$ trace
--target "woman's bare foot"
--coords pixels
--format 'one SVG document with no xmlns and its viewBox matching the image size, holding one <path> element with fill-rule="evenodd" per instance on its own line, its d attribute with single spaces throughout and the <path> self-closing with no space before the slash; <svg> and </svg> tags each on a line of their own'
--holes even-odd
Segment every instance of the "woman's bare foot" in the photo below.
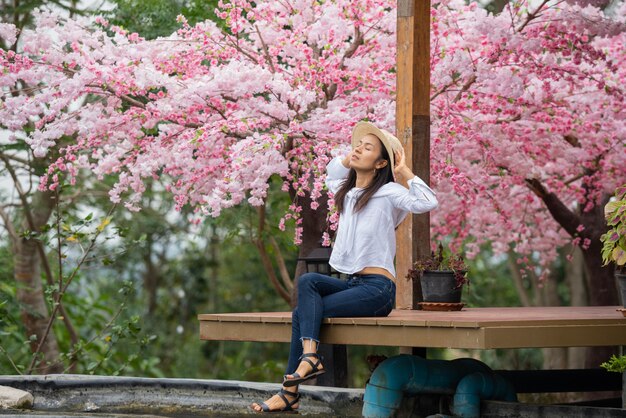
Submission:
<svg viewBox="0 0 626 418">
<path fill-rule="evenodd" d="M 276 394 L 261 404 L 255 402 L 251 406 L 252 409 L 257 412 L 291 411 L 299 409 L 299 396 L 297 391 L 283 388 L 280 392 Z M 265 408 L 262 406 L 265 405 Z"/>
</svg>

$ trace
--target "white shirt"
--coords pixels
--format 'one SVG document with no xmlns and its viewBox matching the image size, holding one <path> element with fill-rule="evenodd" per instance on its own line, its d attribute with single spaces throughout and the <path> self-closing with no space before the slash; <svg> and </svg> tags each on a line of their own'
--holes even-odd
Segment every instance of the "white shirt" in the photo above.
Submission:
<svg viewBox="0 0 626 418">
<path fill-rule="evenodd" d="M 379 189 L 359 212 L 354 213 L 354 208 L 358 194 L 364 189 L 355 187 L 346 194 L 344 202 L 344 209 L 339 218 L 338 228 L 329 264 L 339 272 L 349 274 L 357 273 L 367 267 L 376 267 L 383 268 L 395 276 L 394 260 L 396 252 L 396 241 L 395 230 L 409 212 L 422 213 L 435 209 L 438 205 L 435 192 L 426 185 L 423 180 L 416 176 L 408 181 L 409 190 L 399 184 L 392 182 L 386 184 Z M 342 157 L 337 157 L 328 164 L 326 184 L 330 192 L 336 193 L 347 177 L 349 169 L 342 165 Z"/>
</svg>

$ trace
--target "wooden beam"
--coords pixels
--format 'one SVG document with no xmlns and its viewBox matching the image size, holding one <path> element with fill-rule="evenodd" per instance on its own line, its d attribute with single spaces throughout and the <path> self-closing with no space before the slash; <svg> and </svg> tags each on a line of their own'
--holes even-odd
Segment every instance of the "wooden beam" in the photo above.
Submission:
<svg viewBox="0 0 626 418">
<path fill-rule="evenodd" d="M 398 0 L 397 33 L 397 85 L 396 108 L 396 134 L 403 144 L 407 159 L 407 165 L 413 169 L 414 173 L 428 183 L 430 178 L 430 0 Z M 421 296 L 421 290 L 418 282 L 412 283 L 404 279 L 415 259 L 430 254 L 430 218 L 429 214 L 408 216 L 397 230 L 397 253 L 396 262 L 397 278 L 396 309 L 417 309 Z"/>
</svg>

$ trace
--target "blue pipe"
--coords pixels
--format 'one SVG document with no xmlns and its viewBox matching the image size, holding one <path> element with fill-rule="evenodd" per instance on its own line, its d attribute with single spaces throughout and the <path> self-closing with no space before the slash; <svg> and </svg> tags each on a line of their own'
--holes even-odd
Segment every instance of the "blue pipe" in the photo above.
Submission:
<svg viewBox="0 0 626 418">
<path fill-rule="evenodd" d="M 458 359 L 450 361 L 440 360 L 427 360 L 420 357 L 408 355 L 398 355 L 385 360 L 376 368 L 366 386 L 362 414 L 366 418 L 392 417 L 400 406 L 404 393 L 415 394 L 423 393 L 438 394 L 453 394 L 459 383 L 465 376 L 476 374 L 480 376 L 493 374 L 490 368 L 480 361 L 469 358 Z M 463 413 L 468 408 L 460 396 L 458 407 Z M 473 393 L 470 389 L 472 380 L 468 380 L 469 389 L 463 389 L 465 395 L 469 397 Z M 480 405 L 480 398 L 478 398 L 478 409 Z"/>
<path fill-rule="evenodd" d="M 489 372 L 490 368 L 480 361 L 468 358 L 449 361 L 441 360 L 427 360 L 420 357 L 409 355 L 398 355 L 385 360 L 375 369 L 366 387 L 364 398 L 364 404 L 362 413 L 364 417 L 391 417 L 399 407 L 405 392 L 412 394 L 424 393 L 441 394 L 453 394 L 458 383 L 465 375 L 475 372 Z"/>
<path fill-rule="evenodd" d="M 481 399 L 503 400 L 513 402 L 517 401 L 516 393 L 511 383 L 501 376 L 491 372 L 476 372 L 468 375 L 461 379 L 456 389 L 453 402 L 452 411 L 455 415 L 464 418 L 480 418 L 480 403 Z"/>
</svg>

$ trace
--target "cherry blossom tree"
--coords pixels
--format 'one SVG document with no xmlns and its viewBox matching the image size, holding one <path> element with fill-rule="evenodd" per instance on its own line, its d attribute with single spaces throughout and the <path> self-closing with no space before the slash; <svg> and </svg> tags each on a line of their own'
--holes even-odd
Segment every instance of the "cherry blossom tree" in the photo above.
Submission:
<svg viewBox="0 0 626 418">
<path fill-rule="evenodd" d="M 39 187 L 55 190 L 60 181 L 74 182 L 79 169 L 91 170 L 98 178 L 114 174 L 118 180 L 109 197 L 132 210 L 140 210 L 145 178 L 164 179 L 178 207 L 193 206 L 198 216 L 219 216 L 222 210 L 246 202 L 259 209 L 258 247 L 275 287 L 287 299 L 291 283 L 279 256 L 276 260 L 283 274 L 274 275 L 268 247 L 278 247 L 265 232 L 265 204 L 270 180 L 279 179 L 294 201 L 282 222 L 296 222 L 295 241 L 304 255 L 319 243 L 330 204 L 323 188 L 324 167 L 331 156 L 346 149 L 352 124 L 366 118 L 393 131 L 395 103 L 395 2 L 382 0 L 280 1 L 254 3 L 244 0 L 220 3 L 217 13 L 224 26 L 208 21 L 190 27 L 180 16 L 181 29 L 169 37 L 148 41 L 100 19 L 62 19 L 49 12 L 38 13 L 36 30 L 20 33 L 20 53 L 2 50 L 0 84 L 4 92 L 0 112 L 3 126 L 28 142 L 38 157 L 57 149 L 60 156 L 49 168 Z M 465 243 L 472 257 L 482 243 L 490 243 L 497 252 L 515 250 L 523 267 L 537 263 L 546 270 L 559 247 L 572 240 L 584 248 L 588 275 L 595 283 L 594 304 L 613 303 L 611 270 L 601 268 L 599 237 L 605 228 L 600 208 L 614 187 L 625 179 L 624 26 L 625 5 L 618 3 L 612 17 L 586 2 L 511 2 L 497 16 L 461 0 L 432 2 L 432 179 L 443 205 L 432 217 L 436 237 L 452 237 L 455 247 Z M 0 24 L 0 35 L 11 43 L 17 36 L 12 24 Z M 34 119 L 36 128 L 26 136 L 22 129 Z"/>
<path fill-rule="evenodd" d="M 393 1 L 337 2 L 269 2 L 257 5 L 238 1 L 221 5 L 219 15 L 227 25 L 225 31 L 210 20 L 190 28 L 181 16 L 181 29 L 169 37 L 149 42 L 97 18 L 94 26 L 87 18 L 64 20 L 57 15 L 43 10 L 36 17 L 36 30 L 21 32 L 21 54 L 2 51 L 4 73 L 0 82 L 6 93 L 0 111 L 4 126 L 17 135 L 30 120 L 37 120 L 35 130 L 25 138 L 39 158 L 52 149 L 63 148 L 41 183 L 41 188 L 55 189 L 63 176 L 72 183 L 79 169 L 89 169 L 97 176 L 116 175 L 118 179 L 110 198 L 132 210 L 140 209 L 145 178 L 158 176 L 168 179 L 168 188 L 179 207 L 191 204 L 199 215 L 218 216 L 222 210 L 246 201 L 259 208 L 258 246 L 266 265 L 272 266 L 266 246 L 277 248 L 275 241 L 264 233 L 264 205 L 270 177 L 280 177 L 294 202 L 284 220 L 297 223 L 295 239 L 304 255 L 319 243 L 325 222 L 327 202 L 323 187 L 323 171 L 333 148 L 346 143 L 352 124 L 363 118 L 392 121 L 394 78 L 393 74 L 394 26 Z M 272 275 L 276 288 L 288 299 L 290 282 L 283 267 L 282 281 Z M 12 44 L 16 36 L 13 25 L 2 24 L 2 36 Z M 60 138 L 76 138 L 68 145 L 61 145 Z"/>
<path fill-rule="evenodd" d="M 40 360 L 36 372 L 41 373 L 49 373 L 62 371 L 62 365 L 57 361 L 59 357 L 59 345 L 54 333 L 49 333 L 44 338 L 50 317 L 41 277 L 45 277 L 44 283 L 50 290 L 55 283 L 54 270 L 42 241 L 37 235 L 47 223 L 50 218 L 56 203 L 53 190 L 37 190 L 37 180 L 45 171 L 55 154 L 56 149 L 49 153 L 47 158 L 33 160 L 32 152 L 23 141 L 5 142 L 4 132 L 0 132 L 0 174 L 4 175 L 2 179 L 2 195 L 0 206 L 0 218 L 11 249 L 15 281 L 19 284 L 16 293 L 16 300 L 20 307 L 22 324 L 34 357 Z M 14 26 L 18 31 L 31 25 L 32 10 L 37 7 L 53 7 L 60 12 L 69 15 L 89 13 L 82 5 L 78 6 L 76 0 L 22 2 L 4 0 L 0 2 L 0 30 L 5 36 L 0 36 L 0 50 L 17 52 L 16 37 L 12 35 Z M 64 305 L 61 302 L 58 306 L 59 313 L 72 345 L 77 344 L 79 339 L 78 333 L 67 313 Z M 52 290 L 52 298 L 57 297 L 58 292 Z"/>
<path fill-rule="evenodd" d="M 601 268 L 599 236 L 606 230 L 602 209 L 610 194 L 626 177 L 626 111 L 623 85 L 626 78 L 624 4 L 620 5 L 612 20 L 595 7 L 581 5 L 513 2 L 498 16 L 489 15 L 475 4 L 466 5 L 462 2 L 447 2 L 445 6 L 433 9 L 433 150 L 432 161 L 436 184 L 446 206 L 435 218 L 435 231 L 440 235 L 454 235 L 457 245 L 464 241 L 470 257 L 475 255 L 482 244 L 489 242 L 497 253 L 506 253 L 511 247 L 518 254 L 520 267 L 530 273 L 534 264 L 540 264 L 545 277 L 558 249 L 569 241 L 583 248 L 591 304 L 611 304 L 616 302 L 611 268 Z"/>
</svg>

